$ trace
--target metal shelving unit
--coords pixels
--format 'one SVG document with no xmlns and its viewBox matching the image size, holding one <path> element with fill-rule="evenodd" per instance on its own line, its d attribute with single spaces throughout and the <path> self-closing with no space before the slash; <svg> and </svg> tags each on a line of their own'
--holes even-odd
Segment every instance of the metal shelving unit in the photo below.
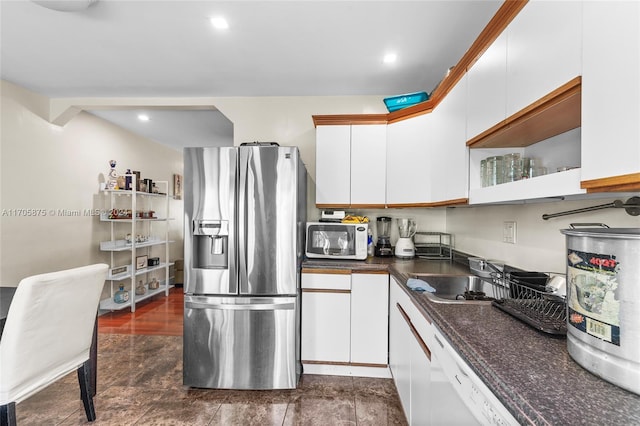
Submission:
<svg viewBox="0 0 640 426">
<path fill-rule="evenodd" d="M 169 185 L 167 181 L 155 181 L 162 193 L 150 193 L 136 190 L 136 175 L 126 175 L 131 178 L 132 190 L 102 190 L 102 194 L 109 199 L 103 204 L 109 206 L 108 210 L 102 213 L 100 219 L 101 223 L 108 223 L 110 227 L 110 240 L 100 242 L 100 251 L 110 252 L 110 261 L 111 269 L 107 278 L 110 283 L 110 297 L 100 301 L 100 310 L 121 310 L 129 307 L 135 313 L 136 304 L 155 295 L 164 293 L 167 297 L 171 288 L 169 270 L 173 263 L 169 259 L 169 225 Z M 145 277 L 144 281 L 148 283 L 150 274 L 155 271 L 164 271 L 164 277 L 157 278 L 160 284 L 157 289 L 151 289 L 145 284 L 145 293 L 141 295 L 135 294 L 136 282 L 137 277 Z M 140 267 L 136 268 L 136 261 L 139 256 L 150 256 L 155 247 L 161 247 L 153 253 L 162 259 L 158 265 Z M 115 291 L 122 283 L 129 294 L 129 300 L 123 304 L 114 302 Z M 143 241 L 136 241 L 139 233 L 149 233 Z M 126 267 L 125 271 L 113 273 L 113 268 Z M 151 210 L 160 212 L 161 217 L 149 214 Z M 117 238 L 124 233 L 130 235 L 130 241 L 126 238 Z M 129 252 L 131 256 L 123 257 L 122 252 Z M 159 206 L 158 210 L 153 210 L 154 203 Z"/>
</svg>

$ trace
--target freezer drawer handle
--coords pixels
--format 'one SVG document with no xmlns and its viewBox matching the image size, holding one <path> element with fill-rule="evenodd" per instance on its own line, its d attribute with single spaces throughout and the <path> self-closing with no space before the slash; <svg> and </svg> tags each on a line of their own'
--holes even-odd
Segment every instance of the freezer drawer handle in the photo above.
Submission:
<svg viewBox="0 0 640 426">
<path fill-rule="evenodd" d="M 258 304 L 220 304 L 216 303 L 212 304 L 199 302 L 185 302 L 185 307 L 193 309 L 207 309 L 230 310 L 240 310 L 244 311 L 251 310 L 290 310 L 294 309 L 294 302 L 280 303 Z"/>
</svg>

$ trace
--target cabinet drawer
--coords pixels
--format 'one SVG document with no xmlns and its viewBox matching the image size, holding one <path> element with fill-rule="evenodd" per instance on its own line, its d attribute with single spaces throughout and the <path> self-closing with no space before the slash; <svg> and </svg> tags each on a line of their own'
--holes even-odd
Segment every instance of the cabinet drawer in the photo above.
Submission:
<svg viewBox="0 0 640 426">
<path fill-rule="evenodd" d="M 302 273 L 302 288 L 305 289 L 334 290 L 351 290 L 351 270 L 347 270 L 339 273 L 322 274 L 316 273 Z"/>
</svg>

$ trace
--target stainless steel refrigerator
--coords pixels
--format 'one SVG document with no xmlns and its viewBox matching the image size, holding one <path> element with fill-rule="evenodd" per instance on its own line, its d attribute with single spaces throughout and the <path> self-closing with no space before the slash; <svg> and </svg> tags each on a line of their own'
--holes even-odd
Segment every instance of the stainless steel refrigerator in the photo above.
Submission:
<svg viewBox="0 0 640 426">
<path fill-rule="evenodd" d="M 281 147 L 272 143 L 262 144 L 252 143 L 238 147 L 188 148 L 184 150 L 184 198 L 185 220 L 184 245 L 185 251 L 183 377 L 184 384 L 191 387 L 234 389 L 295 389 L 301 372 L 300 353 L 300 285 L 306 215 L 306 170 L 296 147 Z"/>
</svg>

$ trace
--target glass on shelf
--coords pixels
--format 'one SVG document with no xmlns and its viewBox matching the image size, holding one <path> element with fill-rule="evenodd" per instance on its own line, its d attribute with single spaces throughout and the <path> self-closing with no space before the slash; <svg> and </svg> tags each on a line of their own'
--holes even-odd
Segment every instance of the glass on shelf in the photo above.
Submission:
<svg viewBox="0 0 640 426">
<path fill-rule="evenodd" d="M 535 158 L 523 158 L 523 170 L 522 174 L 524 179 L 529 178 L 540 176 L 547 174 L 547 169 L 541 165 L 540 160 Z"/>
<path fill-rule="evenodd" d="M 487 158 L 486 167 L 486 186 L 491 186 L 496 185 L 502 183 L 503 157 L 501 156 L 493 156 Z"/>
<path fill-rule="evenodd" d="M 487 161 L 488 160 L 484 159 L 480 161 L 480 171 L 481 187 L 486 187 L 487 185 Z"/>
<path fill-rule="evenodd" d="M 522 177 L 522 161 L 519 153 L 511 153 L 503 156 L 503 174 L 502 183 L 512 182 L 520 180 Z"/>
</svg>

